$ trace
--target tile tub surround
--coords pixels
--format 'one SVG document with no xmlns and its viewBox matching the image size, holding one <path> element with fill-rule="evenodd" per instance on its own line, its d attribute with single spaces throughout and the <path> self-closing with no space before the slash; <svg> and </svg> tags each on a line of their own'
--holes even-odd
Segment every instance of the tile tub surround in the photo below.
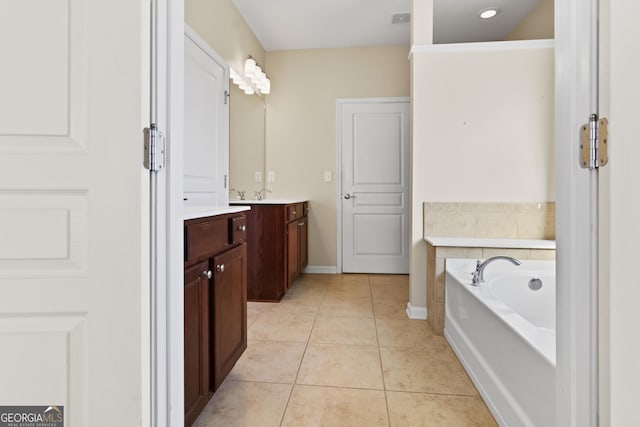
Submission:
<svg viewBox="0 0 640 427">
<path fill-rule="evenodd" d="M 248 348 L 196 422 L 195 426 L 297 426 L 442 426 L 446 427 L 497 426 L 474 386 L 444 338 L 433 333 L 426 322 L 407 319 L 404 311 L 409 292 L 408 275 L 315 275 L 305 274 L 296 282 L 280 303 L 248 303 L 248 314 L 251 318 Z M 266 334 L 276 318 L 288 326 L 280 334 Z"/>
<path fill-rule="evenodd" d="M 435 237 L 503 238 L 510 239 L 532 239 L 555 240 L 555 202 L 523 203 L 446 203 L 424 202 L 423 207 L 424 229 L 424 236 Z"/>
<path fill-rule="evenodd" d="M 555 240 L 555 202 L 525 203 L 439 203 L 425 202 L 423 206 L 424 220 L 424 235 L 427 246 L 426 268 L 427 272 L 427 311 L 428 321 L 434 333 L 441 336 L 444 332 L 445 272 L 446 258 L 469 258 L 484 259 L 498 255 L 511 256 L 520 259 L 549 260 L 555 259 Z"/>
</svg>

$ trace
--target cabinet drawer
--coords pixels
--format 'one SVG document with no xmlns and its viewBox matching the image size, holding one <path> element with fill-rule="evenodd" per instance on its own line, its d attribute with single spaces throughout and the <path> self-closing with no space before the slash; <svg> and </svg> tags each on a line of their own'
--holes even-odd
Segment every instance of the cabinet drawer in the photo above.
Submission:
<svg viewBox="0 0 640 427">
<path fill-rule="evenodd" d="M 297 204 L 293 204 L 287 205 L 287 222 L 288 222 L 301 218 L 305 215 L 305 203 L 295 203 Z"/>
<path fill-rule="evenodd" d="M 231 244 L 237 244 L 242 243 L 246 241 L 247 231 L 247 216 L 241 216 L 239 217 L 231 218 L 229 221 L 229 240 Z"/>
<path fill-rule="evenodd" d="M 186 225 L 185 236 L 185 261 L 194 261 L 208 256 L 223 250 L 228 243 L 229 236 L 228 229 L 228 219 L 224 218 L 209 221 Z"/>
</svg>

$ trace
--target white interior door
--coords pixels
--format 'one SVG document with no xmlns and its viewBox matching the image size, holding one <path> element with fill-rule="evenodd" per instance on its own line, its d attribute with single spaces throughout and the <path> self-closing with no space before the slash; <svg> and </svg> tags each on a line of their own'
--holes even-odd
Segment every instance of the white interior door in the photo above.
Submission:
<svg viewBox="0 0 640 427">
<path fill-rule="evenodd" d="M 0 95 L 0 291 L 0 402 L 4 405 L 39 405 L 64 407 L 64 426 L 138 425 L 149 417 L 143 403 L 150 399 L 146 355 L 149 338 L 145 312 L 148 308 L 148 206 L 149 202 L 148 173 L 142 167 L 142 128 L 149 123 L 149 5 L 123 0 L 0 0 Z"/>
<path fill-rule="evenodd" d="M 598 298 L 598 170 L 581 169 L 579 162 L 579 128 L 589 120 L 589 115 L 598 111 L 598 0 L 570 0 L 555 3 L 556 71 L 555 75 L 556 119 L 556 190 L 557 206 L 556 210 L 557 272 L 556 308 L 557 328 L 556 336 L 557 426 L 598 426 L 597 328 Z"/>
<path fill-rule="evenodd" d="M 185 26 L 185 53 L 184 76 L 185 81 L 184 110 L 184 171 L 185 205 L 191 206 L 195 205 L 226 206 L 228 202 L 228 150 L 229 106 L 227 101 L 228 81 L 228 68 L 222 59 L 192 30 Z"/>
<path fill-rule="evenodd" d="M 342 272 L 351 272 L 407 274 L 409 269 L 409 102 L 407 98 L 373 99 L 338 101 L 338 136 L 341 149 Z"/>
</svg>

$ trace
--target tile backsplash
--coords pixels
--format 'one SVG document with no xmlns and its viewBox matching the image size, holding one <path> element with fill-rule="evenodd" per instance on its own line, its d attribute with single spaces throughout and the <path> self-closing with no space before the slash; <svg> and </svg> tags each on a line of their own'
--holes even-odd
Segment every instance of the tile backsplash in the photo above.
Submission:
<svg viewBox="0 0 640 427">
<path fill-rule="evenodd" d="M 423 207 L 424 217 L 424 236 L 437 237 L 505 238 L 536 239 L 555 239 L 555 202 L 525 203 L 445 203 L 425 202 Z"/>
</svg>

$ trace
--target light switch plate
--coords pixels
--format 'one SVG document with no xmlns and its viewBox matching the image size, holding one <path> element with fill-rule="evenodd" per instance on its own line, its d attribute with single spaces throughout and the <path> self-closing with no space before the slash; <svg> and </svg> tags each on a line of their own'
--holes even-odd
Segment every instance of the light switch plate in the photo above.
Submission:
<svg viewBox="0 0 640 427">
<path fill-rule="evenodd" d="M 267 180 L 269 182 L 275 182 L 275 172 L 273 171 L 268 171 Z"/>
<path fill-rule="evenodd" d="M 332 175 L 331 171 L 325 171 L 324 174 L 324 182 L 326 182 L 328 183 L 332 181 Z"/>
<path fill-rule="evenodd" d="M 254 178 L 255 176 L 255 182 L 262 182 L 262 172 L 260 171 L 255 171 Z"/>
</svg>

